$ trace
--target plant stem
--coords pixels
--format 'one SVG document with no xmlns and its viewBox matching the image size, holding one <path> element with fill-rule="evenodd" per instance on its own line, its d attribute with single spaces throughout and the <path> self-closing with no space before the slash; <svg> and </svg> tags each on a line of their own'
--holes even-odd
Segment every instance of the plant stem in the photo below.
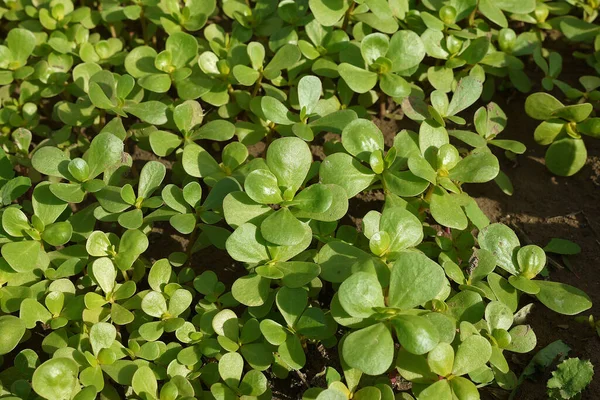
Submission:
<svg viewBox="0 0 600 400">
<path fill-rule="evenodd" d="M 261 71 L 253 89 L 251 96 L 253 99 L 257 95 L 260 89 L 263 77 L 263 75 L 262 71 Z"/>
<path fill-rule="evenodd" d="M 477 1 L 477 3 L 475 7 L 468 17 L 468 22 L 469 26 L 472 26 L 474 23 L 475 17 L 478 9 L 479 3 L 479 1 Z"/>
<path fill-rule="evenodd" d="M 140 14 L 140 21 L 142 32 L 143 40 L 144 44 L 147 44 L 147 24 L 146 19 L 144 15 L 144 12 L 143 7 Z"/>
<path fill-rule="evenodd" d="M 186 247 L 186 253 L 187 259 L 186 261 L 188 268 L 191 264 L 191 259 L 193 247 L 197 238 L 198 234 L 198 223 L 196 223 L 190 235 L 188 243 Z"/>
<path fill-rule="evenodd" d="M 353 1 L 349 8 L 347 10 L 344 16 L 344 18 L 342 28 L 343 31 L 347 31 L 346 30 L 348 26 L 351 14 L 353 11 L 356 3 Z"/>
</svg>

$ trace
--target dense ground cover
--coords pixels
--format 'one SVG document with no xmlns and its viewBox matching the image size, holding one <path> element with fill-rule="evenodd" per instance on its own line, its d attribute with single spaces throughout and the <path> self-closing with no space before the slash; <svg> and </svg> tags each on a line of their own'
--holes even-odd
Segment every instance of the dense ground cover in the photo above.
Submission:
<svg viewBox="0 0 600 400">
<path fill-rule="evenodd" d="M 411 2 L 406 0 L 210 1 L 73 2 L 62 0 L 41 3 L 5 0 L 0 10 L 0 125 L 3 134 L 0 154 L 1 244 L 0 272 L 1 394 L 7 398 L 85 399 L 100 398 L 219 399 L 251 398 L 468 400 L 481 398 L 576 398 L 587 385 L 599 357 L 590 313 L 599 283 L 590 264 L 597 262 L 597 191 L 599 121 L 594 112 L 599 98 L 597 5 L 594 1 L 463 0 Z M 568 352 L 587 361 L 570 359 L 549 374 Z"/>
</svg>

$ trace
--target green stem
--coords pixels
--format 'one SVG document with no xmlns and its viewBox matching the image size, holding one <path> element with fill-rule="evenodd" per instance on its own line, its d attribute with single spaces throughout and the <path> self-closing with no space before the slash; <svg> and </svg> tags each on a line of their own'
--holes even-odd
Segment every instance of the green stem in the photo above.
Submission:
<svg viewBox="0 0 600 400">
<path fill-rule="evenodd" d="M 344 16 L 344 18 L 342 28 L 343 31 L 346 31 L 347 28 L 349 23 L 350 17 L 354 9 L 356 3 L 353 1 L 349 8 L 347 10 Z"/>
<path fill-rule="evenodd" d="M 144 44 L 147 44 L 147 24 L 146 19 L 144 15 L 144 12 L 143 7 L 140 14 L 140 21 L 142 32 L 143 40 Z"/>
<path fill-rule="evenodd" d="M 257 95 L 260 89 L 263 77 L 263 75 L 262 71 L 261 71 L 253 89 L 251 96 L 253 99 Z"/>
<path fill-rule="evenodd" d="M 186 251 L 187 261 L 186 259 L 187 266 L 191 266 L 191 259 L 193 247 L 197 238 L 198 234 L 198 223 L 196 223 L 190 235 L 189 241 L 186 247 Z"/>
<path fill-rule="evenodd" d="M 471 13 L 468 18 L 468 22 L 469 26 L 473 26 L 476 14 L 478 9 L 479 3 L 479 1 L 477 1 L 477 3 L 475 7 Z"/>
</svg>

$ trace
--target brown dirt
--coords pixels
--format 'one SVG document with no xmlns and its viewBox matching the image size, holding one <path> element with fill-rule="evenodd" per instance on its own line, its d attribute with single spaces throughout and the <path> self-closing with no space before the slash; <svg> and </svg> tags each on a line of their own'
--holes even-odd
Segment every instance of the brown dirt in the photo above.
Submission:
<svg viewBox="0 0 600 400">
<path fill-rule="evenodd" d="M 563 178 L 553 176 L 544 166 L 545 148 L 536 144 L 533 139 L 533 132 L 538 123 L 523 114 L 523 98 L 506 105 L 499 103 L 510 119 L 502 138 L 520 140 L 528 146 L 528 153 L 518 158 L 518 165 L 506 159 L 502 160 L 502 169 L 510 178 L 514 186 L 514 196 L 505 196 L 493 182 L 481 185 L 473 185 L 465 189 L 475 198 L 482 209 L 492 221 L 504 222 L 520 228 L 521 242 L 528 240 L 543 247 L 552 238 L 562 238 L 571 240 L 582 246 L 581 254 L 569 258 L 574 270 L 551 268 L 550 279 L 575 286 L 585 291 L 592 299 L 594 307 L 584 315 L 598 314 L 600 310 L 600 276 L 597 267 L 600 263 L 600 204 L 597 199 L 600 192 L 600 142 L 587 139 L 588 160 L 584 168 L 573 177 Z M 561 339 L 573 349 L 568 356 L 589 359 L 595 366 L 600 365 L 600 340 L 594 331 L 586 325 L 575 322 L 573 317 L 558 315 L 538 303 L 529 322 L 533 327 L 538 339 L 538 347 L 531 353 L 517 356 L 513 360 L 517 372 L 528 363 L 534 353 L 554 341 Z M 521 400 L 539 400 L 547 398 L 545 387 L 550 371 L 546 371 L 535 381 L 526 381 L 519 390 L 515 398 Z M 583 395 L 583 399 L 598 399 L 597 394 L 600 390 L 600 379 L 595 379 Z M 523 298 L 522 304 L 530 303 L 532 298 Z M 552 256 L 555 260 L 564 265 L 560 258 Z"/>
</svg>

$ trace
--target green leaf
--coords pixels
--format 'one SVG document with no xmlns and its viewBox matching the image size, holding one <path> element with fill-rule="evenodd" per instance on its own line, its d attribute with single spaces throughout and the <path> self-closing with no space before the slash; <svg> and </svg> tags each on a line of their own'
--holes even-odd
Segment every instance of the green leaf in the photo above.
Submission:
<svg viewBox="0 0 600 400">
<path fill-rule="evenodd" d="M 365 272 L 357 272 L 352 275 L 341 284 L 338 293 L 340 303 L 346 312 L 353 317 L 362 318 L 368 318 L 374 313 L 373 308 L 378 307 L 384 307 L 384 299 L 382 289 L 376 275 Z"/>
<path fill-rule="evenodd" d="M 384 57 L 388 51 L 389 45 L 389 37 L 381 33 L 373 33 L 365 36 L 362 40 L 360 44 L 360 48 L 363 59 L 366 61 L 367 65 L 371 65 L 372 64 L 381 57 Z"/>
<path fill-rule="evenodd" d="M 106 348 L 110 348 L 114 342 L 116 338 L 117 333 L 116 329 L 112 324 L 104 322 L 98 322 L 93 325 L 89 333 L 91 347 L 92 345 L 93 353 L 97 356 L 101 350 Z"/>
<path fill-rule="evenodd" d="M 552 238 L 548 244 L 544 247 L 544 251 L 557 254 L 568 255 L 573 255 L 581 253 L 581 248 L 578 244 L 573 242 L 569 240 L 557 238 Z"/>
<path fill-rule="evenodd" d="M 461 207 L 460 201 L 457 195 L 448 193 L 443 189 L 436 186 L 431 196 L 430 207 L 431 214 L 435 220 L 437 222 L 446 227 L 463 230 L 467 228 L 468 224 L 468 220 L 464 212 Z"/>
<path fill-rule="evenodd" d="M 562 283 L 547 281 L 536 281 L 541 291 L 536 296 L 539 301 L 552 310 L 564 315 L 575 315 L 591 308 L 592 303 L 587 294 L 576 288 Z"/>
<path fill-rule="evenodd" d="M 488 143 L 495 146 L 512 152 L 516 154 L 523 154 L 526 150 L 526 146 L 522 143 L 517 141 L 511 140 L 492 140 Z"/>
<path fill-rule="evenodd" d="M 28 58 L 32 53 L 36 46 L 36 37 L 32 32 L 26 29 L 18 28 L 9 29 L 8 35 L 6 37 L 6 45 L 10 50 L 12 57 L 12 61 L 17 63 L 16 67 L 20 67 L 25 66 Z"/>
<path fill-rule="evenodd" d="M 302 210 L 307 211 L 310 213 L 319 214 L 327 212 L 333 204 L 333 194 L 335 189 L 330 185 L 318 184 L 314 184 L 303 190 L 294 198 L 293 205 Z M 317 218 L 313 217 L 313 219 L 321 219 Z"/>
<path fill-rule="evenodd" d="M 215 120 L 207 123 L 192 133 L 189 138 L 192 140 L 204 139 L 218 141 L 226 141 L 230 139 L 234 136 L 235 132 L 235 125 L 228 121 L 224 120 Z"/>
<path fill-rule="evenodd" d="M 535 10 L 536 4 L 536 0 L 526 0 L 522 1 L 518 0 L 503 0 L 497 4 L 503 10 L 511 13 L 520 14 L 527 14 Z"/>
<path fill-rule="evenodd" d="M 439 294 L 444 285 L 445 279 L 445 273 L 441 267 L 422 253 L 405 251 L 400 253 L 392 268 L 390 282 L 388 305 L 391 307 L 396 307 L 405 310 L 411 309 L 432 299 Z"/>
<path fill-rule="evenodd" d="M 210 176 L 221 171 L 221 168 L 214 158 L 202 147 L 194 143 L 185 146 L 182 158 L 182 162 L 185 172 L 194 177 L 198 177 L 198 178 Z"/>
<path fill-rule="evenodd" d="M 67 208 L 68 204 L 53 194 L 52 189 L 52 184 L 49 185 L 42 182 L 35 187 L 32 198 L 32 205 L 36 216 L 40 218 L 45 225 L 53 224 L 63 212 Z"/>
<path fill-rule="evenodd" d="M 584 103 L 582 104 L 578 104 L 570 105 L 562 107 L 556 109 L 552 112 L 552 116 L 564 119 L 568 121 L 577 122 L 581 122 L 588 118 L 593 109 L 592 105 L 589 103 Z"/>
<path fill-rule="evenodd" d="M 178 316 L 188 309 L 192 302 L 193 298 L 192 294 L 188 290 L 184 289 L 176 289 L 170 296 L 168 308 L 167 310 L 171 318 Z"/>
<path fill-rule="evenodd" d="M 419 355 L 428 353 L 436 347 L 440 340 L 438 331 L 434 324 L 427 319 L 421 316 L 413 315 L 400 315 L 391 319 L 400 343 L 408 352 Z"/>
<path fill-rule="evenodd" d="M 264 169 L 258 169 L 251 172 L 245 179 L 244 186 L 245 191 L 250 198 L 260 204 L 278 204 L 283 201 L 276 176 L 271 171 Z"/>
<path fill-rule="evenodd" d="M 327 184 L 335 184 L 341 186 L 346 192 L 348 199 L 352 198 L 362 191 L 369 187 L 375 181 L 376 176 L 371 170 L 364 166 L 357 160 L 348 154 L 342 153 L 336 153 L 327 157 L 321 164 L 319 173 L 321 178 L 321 182 Z"/>
<path fill-rule="evenodd" d="M 90 270 L 91 274 L 94 278 L 102 290 L 107 294 L 112 293 L 113 289 L 115 288 L 117 273 L 113 263 L 109 258 L 105 257 L 101 257 L 93 261 L 90 266 Z"/>
<path fill-rule="evenodd" d="M 152 266 L 148 275 L 148 283 L 153 290 L 158 291 L 162 291 L 165 285 L 169 283 L 171 276 L 172 269 L 170 264 L 167 258 L 163 258 L 155 262 Z"/>
<path fill-rule="evenodd" d="M 138 188 L 138 198 L 147 199 L 156 191 L 162 182 L 166 174 L 166 167 L 161 163 L 157 161 L 150 161 L 145 164 L 140 173 Z"/>
<path fill-rule="evenodd" d="M 460 80 L 448 107 L 447 115 L 452 116 L 467 108 L 477 101 L 481 95 L 483 90 L 483 86 L 482 82 L 475 78 L 468 75 Z"/>
<path fill-rule="evenodd" d="M 467 374 L 485 365 L 490 359 L 492 352 L 491 346 L 487 339 L 478 335 L 473 335 L 466 338 L 458 347 L 455 357 L 452 374 L 458 376 Z"/>
<path fill-rule="evenodd" d="M 279 138 L 272 142 L 267 151 L 266 162 L 269 168 L 277 178 L 279 185 L 288 191 L 295 193 L 302 185 L 309 171 L 312 161 L 312 155 L 307 143 L 298 138 L 293 137 Z"/>
<path fill-rule="evenodd" d="M 282 283 L 286 286 L 292 288 L 302 287 L 310 282 L 319 275 L 320 271 L 321 271 L 319 265 L 311 262 L 293 261 L 288 262 L 279 262 L 275 265 L 277 269 L 283 273 Z"/>
<path fill-rule="evenodd" d="M 533 329 L 529 326 L 524 325 L 520 325 L 513 328 L 509 331 L 511 337 L 511 341 L 510 345 L 506 347 L 506 350 L 519 353 L 527 353 L 533 350 L 537 343 L 537 339 Z"/>
<path fill-rule="evenodd" d="M 155 291 L 149 291 L 144 297 L 141 302 L 141 307 L 143 311 L 147 314 L 156 318 L 162 318 L 167 311 L 167 304 L 165 299 L 162 293 Z"/>
<path fill-rule="evenodd" d="M 342 346 L 342 355 L 344 360 L 350 367 L 358 369 L 368 375 L 379 375 L 384 373 L 389 369 L 392 364 L 394 355 L 394 342 L 389 328 L 383 323 L 376 324 L 350 333 L 345 339 Z"/>
<path fill-rule="evenodd" d="M 503 303 L 496 301 L 491 301 L 487 306 L 485 312 L 485 318 L 489 325 L 492 331 L 495 329 L 501 329 L 508 330 L 512 326 L 513 322 L 513 314 L 509 307 Z"/>
<path fill-rule="evenodd" d="M 133 264 L 142 253 L 145 252 L 148 247 L 149 243 L 147 236 L 142 231 L 135 229 L 128 229 L 122 236 L 118 249 L 118 253 L 114 259 L 119 269 L 124 270 L 131 268 Z"/>
<path fill-rule="evenodd" d="M 570 358 L 563 361 L 552 374 L 552 378 L 548 380 L 547 385 L 550 398 L 555 399 L 570 399 L 577 398 L 584 389 L 591 383 L 594 372 L 594 367 L 589 360 L 581 360 L 578 358 Z"/>
<path fill-rule="evenodd" d="M 423 231 L 421 222 L 412 213 L 401 207 L 386 207 L 382 213 L 379 226 L 380 230 L 384 231 L 389 234 L 390 240 L 389 248 L 391 253 L 399 252 L 408 248 L 417 246 L 423 239 Z"/>
<path fill-rule="evenodd" d="M 255 274 L 251 274 L 247 276 L 239 278 L 233 283 L 231 292 L 234 298 L 241 303 L 249 307 L 255 307 L 263 305 L 268 298 L 270 282 L 269 280 Z"/>
<path fill-rule="evenodd" d="M 479 5 L 479 11 L 487 18 L 496 24 L 504 28 L 508 27 L 508 22 L 502 11 L 493 1 L 489 0 L 480 0 Z"/>
<path fill-rule="evenodd" d="M 300 317 L 306 308 L 308 303 L 308 299 L 307 292 L 302 288 L 293 288 L 281 287 L 277 293 L 276 300 L 277 307 L 289 327 L 293 328 Z"/>
<path fill-rule="evenodd" d="M 187 65 L 198 53 L 198 44 L 196 38 L 189 34 L 182 32 L 175 32 L 168 37 L 166 41 L 165 48 L 172 54 L 171 65 L 178 69 Z"/>
<path fill-rule="evenodd" d="M 496 223 L 490 225 L 482 230 L 478 236 L 478 241 L 481 248 L 489 251 L 495 256 L 497 265 L 508 272 L 513 275 L 517 275 L 518 271 L 514 262 L 514 258 L 520 245 L 519 239 L 513 231 L 505 225 Z"/>
<path fill-rule="evenodd" d="M 551 119 L 554 111 L 565 106 L 550 94 L 542 92 L 535 93 L 527 97 L 525 104 L 525 111 L 530 117 L 539 120 L 546 120 Z"/>
<path fill-rule="evenodd" d="M 262 111 L 267 119 L 277 124 L 284 125 L 290 125 L 294 123 L 290 118 L 291 115 L 286 107 L 278 100 L 272 97 L 268 96 L 263 96 L 260 101 L 260 106 Z"/>
<path fill-rule="evenodd" d="M 546 152 L 545 159 L 547 168 L 553 173 L 560 176 L 572 176 L 581 170 L 587 161 L 587 150 L 583 140 L 567 137 L 556 141 L 551 144 Z"/>
<path fill-rule="evenodd" d="M 341 20 L 349 6 L 349 2 L 345 0 L 309 0 L 309 6 L 311 11 L 314 15 L 316 20 L 323 26 L 333 26 L 340 20 Z"/>
<path fill-rule="evenodd" d="M 306 109 L 306 115 L 311 115 L 316 106 L 321 96 L 322 89 L 322 85 L 320 79 L 312 75 L 308 75 L 299 80 L 298 87 L 298 98 L 300 109 Z"/>
<path fill-rule="evenodd" d="M 284 246 L 291 246 L 299 244 L 304 239 L 305 231 L 304 224 L 297 219 L 291 212 L 289 209 L 284 207 L 271 214 L 261 223 L 260 230 L 263 238 L 272 243 Z"/>
<path fill-rule="evenodd" d="M 408 159 L 408 166 L 410 170 L 414 175 L 431 183 L 435 184 L 437 180 L 437 175 L 436 171 L 432 168 L 428 161 L 419 154 L 413 154 Z"/>
<path fill-rule="evenodd" d="M 63 177 L 62 171 L 66 169 L 69 159 L 65 153 L 56 147 L 42 147 L 33 153 L 31 162 L 35 170 L 46 175 L 58 177 Z"/>
<path fill-rule="evenodd" d="M 230 256 L 237 261 L 251 263 L 260 263 L 269 260 L 270 257 L 267 251 L 265 240 L 261 236 L 257 227 L 250 223 L 244 223 L 237 228 L 227 240 L 226 245 L 227 250 Z"/>
<path fill-rule="evenodd" d="M 201 124 L 204 116 L 204 112 L 201 106 L 197 101 L 188 100 L 175 107 L 173 111 L 173 119 L 179 130 L 184 133 L 190 133 L 195 128 Z"/>
<path fill-rule="evenodd" d="M 149 75 L 160 73 L 160 71 L 155 67 L 154 62 L 158 52 L 149 46 L 140 46 L 131 50 L 127 55 L 124 61 L 125 68 L 128 74 L 135 78 L 140 78 Z M 95 66 L 98 64 L 87 64 L 91 66 Z"/>
<path fill-rule="evenodd" d="M 6 243 L 2 246 L 1 251 L 2 256 L 12 269 L 18 272 L 28 272 L 34 270 L 36 267 L 41 248 L 40 247 L 40 242 L 30 240 L 26 241 Z"/>
<path fill-rule="evenodd" d="M 289 335 L 284 343 L 278 347 L 278 351 L 279 355 L 284 362 L 292 369 L 299 370 L 303 368 L 306 362 L 306 356 L 303 348 L 299 338 L 295 335 Z"/>
<path fill-rule="evenodd" d="M 440 342 L 436 347 L 431 350 L 427 356 L 427 362 L 431 370 L 435 373 L 441 376 L 448 376 L 452 372 L 452 368 L 454 364 L 454 350 L 450 344 L 442 342 Z"/>
<path fill-rule="evenodd" d="M 259 79 L 260 73 L 254 69 L 244 65 L 235 65 L 232 70 L 233 75 L 240 84 L 244 86 L 251 86 Z"/>
<path fill-rule="evenodd" d="M 10 353 L 18 344 L 25 333 L 26 329 L 26 323 L 21 319 L 11 315 L 0 316 L 0 330 L 3 334 L 2 341 L 0 341 L 0 355 L 4 355 Z"/>
<path fill-rule="evenodd" d="M 384 140 L 383 135 L 377 126 L 371 121 L 363 119 L 356 119 L 348 124 L 344 129 L 341 137 L 344 148 L 352 155 L 363 161 L 368 162 L 371 153 L 377 150 L 384 151 Z"/>
<path fill-rule="evenodd" d="M 158 387 L 157 379 L 154 373 L 150 367 L 146 366 L 140 366 L 133 375 L 131 385 L 133 389 L 136 394 L 145 398 L 152 399 L 156 398 Z"/>
<path fill-rule="evenodd" d="M 286 44 L 280 48 L 264 69 L 263 73 L 266 78 L 271 80 L 277 78 L 280 74 L 282 70 L 290 68 L 298 62 L 302 56 L 298 46 L 291 44 Z"/>
<path fill-rule="evenodd" d="M 179 136 L 169 132 L 157 130 L 153 132 L 149 135 L 149 142 L 153 152 L 157 155 L 163 157 L 167 156 L 170 154 L 182 144 L 182 140 Z"/>
<path fill-rule="evenodd" d="M 420 37 L 414 32 L 410 30 L 400 30 L 391 37 L 389 44 L 389 49 L 386 56 L 392 61 L 392 72 L 400 72 L 407 71 L 419 65 L 425 56 L 425 47 Z"/>
<path fill-rule="evenodd" d="M 167 105 L 158 101 L 147 101 L 142 103 L 125 105 L 123 108 L 124 111 L 137 117 L 144 122 L 155 125 L 161 125 L 167 123 L 167 118 L 166 113 Z"/>
<path fill-rule="evenodd" d="M 404 98 L 410 95 L 411 91 L 411 87 L 409 83 L 403 78 L 393 73 L 386 73 L 381 76 L 380 85 L 381 90 L 386 94 L 391 97 L 398 98 Z"/>
<path fill-rule="evenodd" d="M 464 158 L 453 168 L 450 171 L 449 177 L 454 180 L 469 183 L 482 183 L 487 182 L 493 179 L 498 175 L 499 169 L 499 163 L 497 158 L 490 152 L 479 152 L 477 153 L 472 153 L 468 156 Z"/>
<path fill-rule="evenodd" d="M 343 63 L 338 66 L 338 71 L 345 82 L 355 93 L 365 93 L 372 89 L 376 85 L 378 77 L 376 73 L 355 66 L 347 63 Z"/>
<path fill-rule="evenodd" d="M 146 75 L 138 79 L 137 82 L 141 87 L 155 93 L 166 93 L 170 89 L 171 85 L 171 78 L 169 75 L 161 73 Z"/>
<path fill-rule="evenodd" d="M 26 234 L 25 232 L 31 229 L 29 222 L 26 215 L 21 210 L 16 207 L 10 207 L 5 209 L 2 215 L 2 227 L 10 236 L 17 237 L 22 237 Z"/>
<path fill-rule="evenodd" d="M 93 179 L 102 173 L 108 168 L 114 165 L 121 160 L 124 144 L 119 138 L 109 133 L 101 133 L 94 137 L 88 150 L 83 156 L 83 158 L 89 166 L 90 170 L 88 179 Z"/>
<path fill-rule="evenodd" d="M 469 379 L 462 377 L 456 377 L 449 381 L 452 392 L 454 396 L 459 399 L 472 399 L 479 398 L 480 394 L 477 388 L 473 382 Z"/>
<path fill-rule="evenodd" d="M 264 337 L 270 344 L 278 346 L 284 343 L 287 338 L 287 330 L 283 326 L 276 322 L 268 319 L 260 321 L 260 330 Z"/>
<path fill-rule="evenodd" d="M 45 362 L 35 369 L 32 378 L 32 386 L 35 392 L 42 397 L 48 399 L 70 399 L 76 392 L 79 388 L 78 379 L 77 379 L 79 367 L 77 363 L 72 359 L 68 358 L 56 357 Z"/>
<path fill-rule="evenodd" d="M 596 138 L 600 137 L 600 118 L 589 118 L 584 121 L 577 124 L 577 131 L 583 134 Z"/>
</svg>

